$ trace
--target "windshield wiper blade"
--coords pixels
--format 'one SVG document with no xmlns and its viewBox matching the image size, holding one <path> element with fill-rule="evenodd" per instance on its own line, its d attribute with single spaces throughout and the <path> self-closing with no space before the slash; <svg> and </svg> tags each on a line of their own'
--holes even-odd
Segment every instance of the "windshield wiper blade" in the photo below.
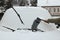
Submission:
<svg viewBox="0 0 60 40">
<path fill-rule="evenodd" d="M 12 8 L 16 13 L 20 20 L 23 25 L 24 23 L 21 18 L 17 11 L 12 7 Z"/>
<path fill-rule="evenodd" d="M 1 26 L 12 31 L 13 32 L 16 30 L 3 26 Z"/>
</svg>

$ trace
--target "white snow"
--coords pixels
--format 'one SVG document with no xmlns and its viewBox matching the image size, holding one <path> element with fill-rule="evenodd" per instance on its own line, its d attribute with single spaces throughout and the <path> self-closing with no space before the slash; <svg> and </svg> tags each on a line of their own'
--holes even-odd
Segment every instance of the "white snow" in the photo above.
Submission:
<svg viewBox="0 0 60 40">
<path fill-rule="evenodd" d="M 20 22 L 19 18 L 17 16 L 12 8 L 7 10 L 6 13 L 4 15 L 0 23 L 0 40 L 60 40 L 60 31 L 59 31 L 56 29 L 56 25 L 52 23 L 48 24 L 44 22 L 42 20 L 41 23 L 38 26 L 38 28 L 44 30 L 45 32 L 39 32 L 38 30 L 37 32 L 33 32 L 28 30 L 17 30 L 17 28 L 31 28 L 31 26 L 34 20 L 38 17 L 42 19 L 48 19 L 48 18 L 52 18 L 50 15 L 47 10 L 44 9 L 40 7 L 14 7 L 21 16 L 21 17 L 24 23 L 24 25 L 23 24 L 21 24 L 21 22 Z M 53 0 L 51 1 L 51 0 L 49 0 L 49 4 L 52 4 L 53 5 L 57 3 L 58 4 L 59 2 L 56 1 L 56 0 L 55 1 Z M 5 26 L 16 30 L 15 32 L 11 32 L 11 30 L 8 30 L 8 29 L 4 28 L 2 26 Z M 42 0 L 43 2 L 41 2 L 41 0 L 40 0 L 41 4 L 43 4 L 44 5 L 46 2 L 45 2 L 46 0 L 44 1 Z M 43 2 L 44 2 L 44 3 Z M 53 2 L 54 2 L 54 3 Z M 40 4 L 39 5 L 40 5 Z"/>
<path fill-rule="evenodd" d="M 60 4 L 60 0 L 38 0 L 38 6 L 59 6 Z"/>
<path fill-rule="evenodd" d="M 19 31 L 21 32 L 0 32 L 0 40 L 60 40 L 60 31 L 55 31 L 43 32 L 32 32 L 26 31 L 28 32 L 24 31 Z"/>
</svg>

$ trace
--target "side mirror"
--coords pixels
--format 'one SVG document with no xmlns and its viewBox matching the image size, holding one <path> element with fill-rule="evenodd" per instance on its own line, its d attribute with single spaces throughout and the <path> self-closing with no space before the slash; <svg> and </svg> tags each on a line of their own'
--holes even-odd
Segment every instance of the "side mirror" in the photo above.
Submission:
<svg viewBox="0 0 60 40">
<path fill-rule="evenodd" d="M 41 19 L 37 17 L 34 21 L 31 28 L 33 32 L 34 31 L 37 31 L 37 27 L 41 21 Z"/>
</svg>

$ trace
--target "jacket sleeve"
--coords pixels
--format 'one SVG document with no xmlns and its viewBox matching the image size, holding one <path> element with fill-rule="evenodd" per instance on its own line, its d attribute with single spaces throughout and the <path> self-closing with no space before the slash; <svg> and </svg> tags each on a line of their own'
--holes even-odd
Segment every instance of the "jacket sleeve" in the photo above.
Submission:
<svg viewBox="0 0 60 40">
<path fill-rule="evenodd" d="M 60 24 L 60 18 L 56 18 L 54 19 L 48 19 L 47 21 L 50 23 L 55 23 Z"/>
</svg>

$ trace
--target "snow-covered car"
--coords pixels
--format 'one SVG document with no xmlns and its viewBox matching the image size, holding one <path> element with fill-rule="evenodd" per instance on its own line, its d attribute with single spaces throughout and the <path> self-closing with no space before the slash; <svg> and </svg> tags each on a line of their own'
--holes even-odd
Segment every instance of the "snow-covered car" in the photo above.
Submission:
<svg viewBox="0 0 60 40">
<path fill-rule="evenodd" d="M 21 18 L 24 23 L 24 25 L 21 22 L 16 13 L 12 8 L 9 9 L 5 13 L 0 23 L 1 23 L 1 27 L 0 28 L 1 31 L 9 31 L 8 29 L 4 28 L 2 26 L 5 26 L 9 28 L 11 28 L 15 30 L 17 30 L 18 28 L 31 28 L 32 25 L 34 20 L 38 17 L 42 19 L 45 19 L 45 20 L 52 17 L 50 16 L 49 12 L 46 9 L 44 9 L 42 7 L 19 7 L 19 6 L 14 6 L 14 8 L 19 14 L 21 16 Z M 45 31 L 51 31 L 51 30 L 56 30 L 56 26 L 54 24 L 49 24 L 42 21 L 41 22 L 38 26 L 38 28 Z M 2 27 L 2 28 L 1 27 Z"/>
</svg>

